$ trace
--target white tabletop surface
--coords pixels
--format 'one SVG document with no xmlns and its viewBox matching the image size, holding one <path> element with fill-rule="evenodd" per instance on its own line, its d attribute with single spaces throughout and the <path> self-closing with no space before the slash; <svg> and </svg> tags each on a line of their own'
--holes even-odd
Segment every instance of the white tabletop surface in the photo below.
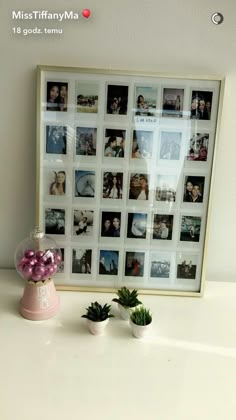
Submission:
<svg viewBox="0 0 236 420">
<path fill-rule="evenodd" d="M 129 323 L 120 319 L 114 302 L 112 303 L 113 311 L 116 317 L 111 319 L 104 336 L 99 337 L 91 335 L 87 330 L 85 321 L 81 316 L 90 302 L 96 300 L 102 303 L 110 303 L 115 295 L 106 293 L 70 292 L 59 292 L 61 303 L 60 312 L 52 319 L 38 322 L 26 320 L 19 315 L 18 308 L 24 285 L 23 280 L 12 270 L 0 270 L 0 420 L 7 420 L 134 420 L 236 420 L 236 284 L 231 283 L 207 282 L 204 298 L 149 296 L 142 296 L 143 303 L 150 308 L 153 315 L 153 326 L 151 335 L 144 339 L 135 339 L 131 334 Z"/>
</svg>

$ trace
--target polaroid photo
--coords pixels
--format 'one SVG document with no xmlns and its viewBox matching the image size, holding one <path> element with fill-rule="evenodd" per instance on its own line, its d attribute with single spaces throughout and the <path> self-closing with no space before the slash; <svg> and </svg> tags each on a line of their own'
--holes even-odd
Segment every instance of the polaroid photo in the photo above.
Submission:
<svg viewBox="0 0 236 420">
<path fill-rule="evenodd" d="M 80 240 L 88 239 L 94 236 L 94 211 L 92 210 L 78 209 L 74 209 L 73 212 L 72 216 L 73 220 L 73 225 L 72 229 L 73 235 L 77 236 Z"/>
<path fill-rule="evenodd" d="M 144 275 L 145 254 L 145 252 L 137 251 L 127 251 L 125 255 L 125 276 L 130 277 L 143 277 Z"/>
<path fill-rule="evenodd" d="M 169 161 L 173 161 L 180 160 L 181 152 L 181 145 L 182 133 L 180 132 L 172 132 L 163 131 L 161 134 L 160 142 L 159 159 L 162 160 Z"/>
<path fill-rule="evenodd" d="M 49 111 L 66 112 L 67 110 L 68 98 L 68 83 L 66 82 L 54 82 L 48 81 L 47 83 L 47 87 L 46 110 Z"/>
<path fill-rule="evenodd" d="M 181 218 L 180 237 L 180 241 L 191 242 L 199 242 L 200 240 L 201 225 L 202 219 L 200 216 L 189 216 L 183 215 Z"/>
<path fill-rule="evenodd" d="M 131 153 L 131 158 L 138 159 L 151 159 L 152 155 L 153 147 L 153 132 L 151 131 L 139 130 L 133 130 L 132 148 Z"/>
<path fill-rule="evenodd" d="M 123 173 L 119 172 L 104 172 L 103 175 L 103 188 L 102 195 L 104 199 L 122 199 L 123 197 Z"/>
<path fill-rule="evenodd" d="M 92 258 L 92 250 L 90 249 L 81 248 L 77 247 L 73 247 L 72 252 L 72 274 L 82 274 L 87 276 L 91 276 Z"/>
<path fill-rule="evenodd" d="M 147 234 L 148 224 L 147 226 L 148 215 L 147 213 L 130 212 L 127 216 L 127 238 L 132 239 L 145 239 L 147 238 Z"/>
<path fill-rule="evenodd" d="M 125 156 L 125 150 L 126 134 L 126 130 L 120 129 L 115 129 L 107 128 L 105 129 L 104 138 L 104 157 L 107 158 L 124 158 Z"/>
<path fill-rule="evenodd" d="M 184 202 L 189 203 L 193 203 L 197 204 L 199 203 L 203 203 L 204 192 L 205 178 L 204 176 L 197 176 L 193 175 L 195 176 L 185 176 L 184 183 L 183 203 Z"/>
<path fill-rule="evenodd" d="M 65 196 L 66 192 L 66 172 L 63 170 L 58 170 L 58 167 L 57 169 L 48 171 L 46 178 L 45 189 L 45 191 L 46 195 L 63 198 Z"/>
<path fill-rule="evenodd" d="M 119 251 L 117 250 L 112 250 L 102 249 L 101 251 L 100 249 L 99 260 L 99 267 L 98 271 L 99 275 L 113 276 L 117 276 L 118 275 L 119 261 Z"/>
<path fill-rule="evenodd" d="M 75 180 L 74 195 L 75 197 L 86 198 L 94 198 L 95 196 L 95 180 L 96 176 L 95 175 L 95 171 L 81 170 L 75 170 Z"/>
<path fill-rule="evenodd" d="M 75 152 L 76 156 L 96 156 L 97 138 L 97 128 L 89 127 L 76 127 L 76 148 Z"/>
<path fill-rule="evenodd" d="M 107 89 L 107 97 L 106 112 L 107 114 L 116 115 L 127 115 L 128 105 L 128 95 L 129 87 L 125 85 L 118 85 L 108 84 Z"/>
<path fill-rule="evenodd" d="M 212 106 L 213 93 L 212 91 L 192 90 L 191 98 L 190 119 L 205 120 L 210 120 L 211 118 Z"/>
<path fill-rule="evenodd" d="M 156 112 L 157 102 L 157 88 L 153 86 L 136 86 L 135 93 L 135 115 L 138 116 L 155 116 Z"/>
<path fill-rule="evenodd" d="M 102 211 L 101 214 L 101 218 L 100 233 L 102 238 L 120 238 L 121 234 L 121 212 L 107 211 Z"/>
<path fill-rule="evenodd" d="M 61 253 L 61 257 L 62 257 L 60 265 L 59 265 L 57 273 L 60 274 L 64 273 L 65 261 L 65 251 L 64 247 L 62 248 L 60 248 Z"/>
<path fill-rule="evenodd" d="M 195 133 L 189 140 L 188 147 L 186 155 L 186 159 L 189 161 L 203 162 L 207 161 L 208 156 L 209 138 L 209 133 Z"/>
<path fill-rule="evenodd" d="M 90 82 L 88 83 L 84 82 L 76 81 L 76 105 L 77 103 L 76 109 L 78 113 L 87 114 L 97 114 L 98 112 L 99 90 L 99 85 L 98 83 Z"/>
<path fill-rule="evenodd" d="M 182 253 L 182 252 L 177 254 L 177 273 L 176 275 L 177 279 L 195 280 L 196 279 L 197 271 L 198 259 L 198 255 L 189 253 Z"/>
<path fill-rule="evenodd" d="M 159 214 L 154 214 L 153 216 L 153 220 L 152 239 L 155 240 L 168 240 L 168 241 L 172 240 L 173 228 L 173 223 L 174 217 L 173 215 Z"/>
<path fill-rule="evenodd" d="M 156 189 L 155 193 L 156 201 L 165 203 L 174 202 L 176 201 L 177 187 L 178 184 L 177 175 L 167 174 L 159 174 L 161 175 L 157 175 L 156 185 Z"/>
<path fill-rule="evenodd" d="M 131 173 L 130 175 L 129 190 L 129 199 L 132 200 L 143 201 L 147 201 L 149 198 L 149 175 L 148 175 L 144 173 Z"/>
<path fill-rule="evenodd" d="M 66 155 L 67 153 L 67 127 L 63 126 L 47 125 L 46 128 L 46 154 Z"/>
<path fill-rule="evenodd" d="M 166 253 L 155 251 L 151 252 L 150 259 L 150 276 L 151 280 L 160 279 L 170 279 L 171 273 L 171 260 L 172 258 L 170 253 Z"/>
<path fill-rule="evenodd" d="M 45 233 L 51 235 L 49 234 L 58 235 L 64 235 L 65 233 L 65 209 L 46 208 L 45 211 Z"/>
<path fill-rule="evenodd" d="M 164 88 L 163 91 L 162 113 L 162 117 L 182 118 L 183 116 L 184 90 L 185 89 L 172 88 Z"/>
</svg>

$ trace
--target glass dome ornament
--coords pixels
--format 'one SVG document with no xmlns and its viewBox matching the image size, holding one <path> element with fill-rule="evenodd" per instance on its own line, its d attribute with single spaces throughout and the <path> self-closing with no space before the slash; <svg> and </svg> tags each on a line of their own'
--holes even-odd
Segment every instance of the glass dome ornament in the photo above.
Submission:
<svg viewBox="0 0 236 420">
<path fill-rule="evenodd" d="M 46 235 L 37 227 L 31 232 L 30 236 L 23 240 L 16 248 L 14 259 L 16 270 L 26 281 L 24 292 L 20 304 L 20 312 L 23 317 L 32 320 L 39 320 L 48 319 L 55 315 L 59 309 L 59 297 L 56 291 L 52 276 L 58 271 L 62 261 L 62 257 L 60 249 L 52 238 Z"/>
</svg>

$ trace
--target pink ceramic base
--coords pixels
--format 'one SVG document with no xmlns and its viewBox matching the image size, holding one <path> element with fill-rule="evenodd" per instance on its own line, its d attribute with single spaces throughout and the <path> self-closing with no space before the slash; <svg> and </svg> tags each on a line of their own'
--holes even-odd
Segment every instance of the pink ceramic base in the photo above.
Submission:
<svg viewBox="0 0 236 420">
<path fill-rule="evenodd" d="M 27 282 L 24 291 L 22 298 L 20 302 L 20 314 L 25 318 L 36 321 L 40 320 L 44 320 L 48 319 L 52 317 L 58 312 L 59 308 L 59 297 L 56 291 L 54 283 L 52 279 L 44 283 L 40 282 L 36 283 L 31 283 Z"/>
</svg>

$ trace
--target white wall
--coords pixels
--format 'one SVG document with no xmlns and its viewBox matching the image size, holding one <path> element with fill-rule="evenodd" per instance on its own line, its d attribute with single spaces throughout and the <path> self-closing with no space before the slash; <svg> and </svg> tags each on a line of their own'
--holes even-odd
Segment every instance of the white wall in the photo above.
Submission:
<svg viewBox="0 0 236 420">
<path fill-rule="evenodd" d="M 222 119 L 213 188 L 212 207 L 208 252 L 208 279 L 234 280 L 236 264 L 234 239 L 236 235 L 236 220 L 235 216 L 236 200 L 235 184 L 236 178 L 235 164 L 236 146 L 235 134 L 236 130 L 235 106 L 236 78 L 235 31 L 236 7 L 236 0 L 197 0 L 115 0 L 85 1 L 72 0 L 68 3 L 63 0 L 3 0 L 0 7 L 1 47 L 1 79 L 0 169 L 0 267 L 13 267 L 13 254 L 17 243 L 25 237 L 34 226 L 35 200 L 35 126 L 36 80 L 35 68 L 37 64 L 43 64 L 114 69 L 144 70 L 165 73 L 193 75 L 222 75 L 226 77 L 226 83 Z M 64 23 L 13 21 L 11 17 L 12 10 L 45 10 L 58 11 L 69 10 L 80 11 L 85 7 L 91 8 L 92 14 L 91 19 Z M 26 27 L 48 27 L 63 28 L 63 35 L 53 36 L 33 36 L 13 35 L 12 28 L 17 26 Z M 217 11 L 223 12 L 225 18 L 224 23 L 218 26 L 211 23 L 211 15 Z"/>
</svg>

